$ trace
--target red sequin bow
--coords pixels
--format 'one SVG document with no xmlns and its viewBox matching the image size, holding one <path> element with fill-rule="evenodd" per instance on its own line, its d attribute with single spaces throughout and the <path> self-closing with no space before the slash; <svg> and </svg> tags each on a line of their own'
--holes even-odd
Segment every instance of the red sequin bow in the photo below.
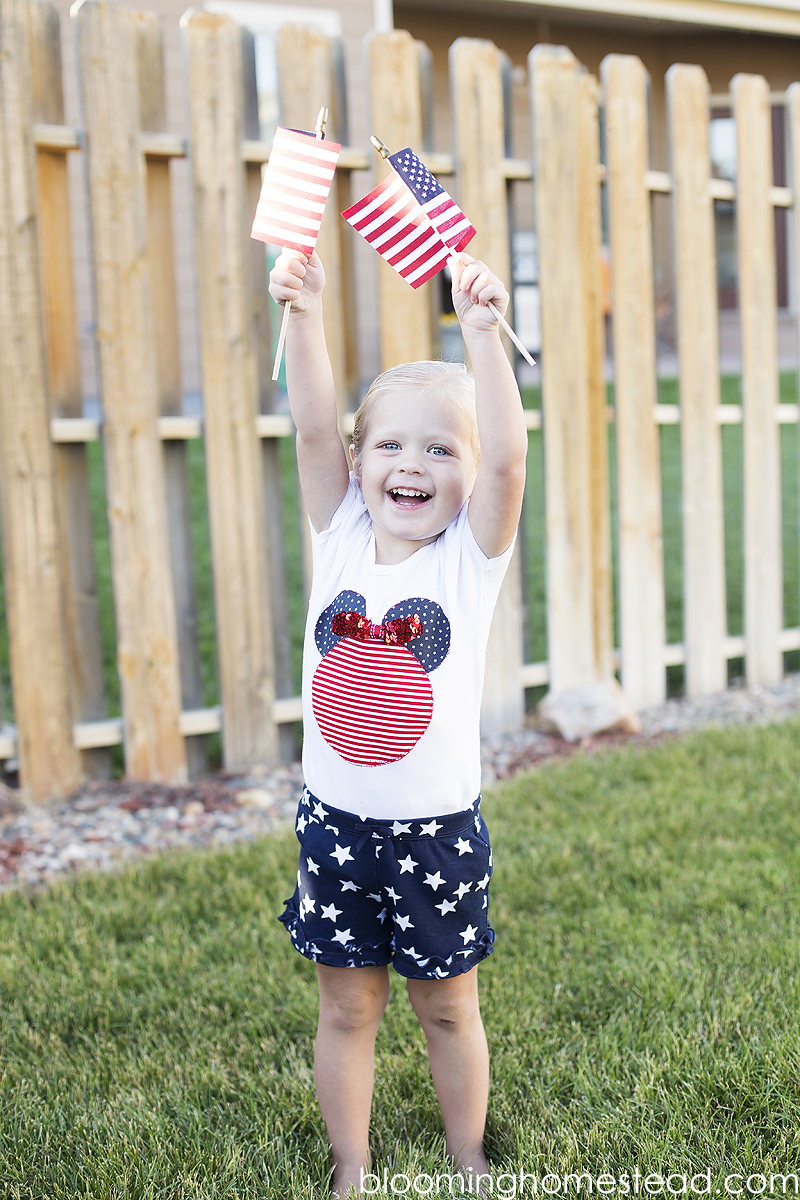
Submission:
<svg viewBox="0 0 800 1200">
<path fill-rule="evenodd" d="M 373 624 L 364 616 L 354 611 L 334 613 L 332 624 L 333 633 L 340 637 L 349 636 L 363 641 L 374 640 L 382 641 L 394 645 L 402 645 L 423 633 L 423 627 L 420 617 L 416 614 L 388 621 L 384 624 Z"/>
</svg>

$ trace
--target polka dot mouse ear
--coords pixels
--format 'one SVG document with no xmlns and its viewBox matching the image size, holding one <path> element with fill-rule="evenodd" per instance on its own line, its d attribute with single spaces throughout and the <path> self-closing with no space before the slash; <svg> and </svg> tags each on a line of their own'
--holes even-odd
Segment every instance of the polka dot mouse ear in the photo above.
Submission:
<svg viewBox="0 0 800 1200">
<path fill-rule="evenodd" d="M 335 614 L 351 611 L 366 617 L 366 600 L 361 594 L 350 590 L 341 591 L 331 604 L 320 614 L 315 627 L 315 641 L 320 654 L 324 656 L 342 639 L 342 635 L 335 634 L 333 630 L 333 622 Z"/>
<path fill-rule="evenodd" d="M 385 622 L 418 614 L 422 624 L 422 633 L 407 642 L 406 647 L 428 673 L 436 669 L 444 660 L 450 650 L 451 630 L 450 623 L 441 606 L 431 600 L 421 597 L 413 597 L 399 603 L 388 610 L 383 618 Z"/>
</svg>

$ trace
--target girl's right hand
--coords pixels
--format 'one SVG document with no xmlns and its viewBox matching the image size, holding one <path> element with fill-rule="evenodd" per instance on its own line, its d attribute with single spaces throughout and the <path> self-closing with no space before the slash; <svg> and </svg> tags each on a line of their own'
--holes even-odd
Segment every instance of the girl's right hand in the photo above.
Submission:
<svg viewBox="0 0 800 1200">
<path fill-rule="evenodd" d="M 296 250 L 284 248 L 270 273 L 269 292 L 273 299 L 280 304 L 291 301 L 293 312 L 308 312 L 319 303 L 325 283 L 325 276 L 320 258 L 314 250 L 309 258 Z"/>
</svg>

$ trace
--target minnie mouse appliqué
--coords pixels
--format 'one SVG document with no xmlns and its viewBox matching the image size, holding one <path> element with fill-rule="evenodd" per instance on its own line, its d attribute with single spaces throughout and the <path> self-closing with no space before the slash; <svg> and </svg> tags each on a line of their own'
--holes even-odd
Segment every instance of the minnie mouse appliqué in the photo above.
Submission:
<svg viewBox="0 0 800 1200">
<path fill-rule="evenodd" d="M 421 597 L 408 598 L 389 609 L 380 625 L 374 625 L 366 619 L 366 600 L 360 593 L 343 590 L 321 614 L 315 626 L 315 641 L 322 658 L 312 680 L 312 704 L 320 730 L 327 743 L 345 760 L 359 766 L 380 766 L 405 758 L 427 729 L 433 713 L 433 694 L 428 674 L 439 666 L 450 649 L 450 622 L 438 603 Z"/>
</svg>

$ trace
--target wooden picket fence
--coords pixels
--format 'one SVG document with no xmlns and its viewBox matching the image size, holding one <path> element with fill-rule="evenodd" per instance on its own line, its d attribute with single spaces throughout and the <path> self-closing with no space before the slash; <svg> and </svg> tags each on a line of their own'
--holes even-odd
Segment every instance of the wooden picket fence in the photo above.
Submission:
<svg viewBox="0 0 800 1200">
<path fill-rule="evenodd" d="M 64 125 L 58 16 L 51 4 L 34 0 L 0 0 L 0 470 L 5 585 L 16 727 L 4 726 L 0 757 L 19 756 L 22 782 L 36 799 L 59 798 L 102 767 L 102 748 L 122 742 L 129 776 L 178 783 L 203 764 L 203 736 L 221 728 L 226 767 L 279 762 L 283 731 L 301 714 L 291 686 L 277 460 L 279 439 L 293 436 L 291 420 L 274 410 L 264 249 L 247 237 L 269 147 L 259 140 L 252 38 L 226 17 L 193 9 L 182 19 L 190 119 L 186 138 L 166 133 L 163 57 L 159 19 L 104 0 L 86 0 L 72 11 L 85 129 Z M 649 170 L 646 71 L 635 56 L 610 55 L 598 84 L 564 47 L 536 46 L 530 54 L 532 161 L 506 158 L 502 53 L 492 43 L 461 38 L 450 49 L 455 143 L 452 155 L 424 154 L 430 169 L 447 178 L 479 232 L 471 249 L 509 279 L 508 182 L 534 177 L 542 308 L 542 412 L 528 412 L 529 428 L 545 427 L 548 660 L 523 663 L 521 571 L 516 555 L 500 600 L 488 656 L 484 724 L 493 733 L 516 729 L 523 720 L 524 688 L 546 683 L 558 691 L 610 676 L 616 668 L 636 708 L 663 700 L 667 665 L 684 663 L 687 692 L 696 696 L 725 687 L 727 659 L 744 655 L 748 681 L 770 684 L 781 678 L 783 651 L 800 648 L 800 629 L 783 629 L 779 423 L 798 422 L 797 405 L 778 405 L 773 206 L 793 207 L 792 191 L 772 185 L 769 87 L 762 77 L 737 76 L 730 87 L 738 134 L 738 185 L 710 178 L 709 87 L 700 67 L 676 65 L 667 74 L 672 171 Z M 364 148 L 344 147 L 319 241 L 326 268 L 325 321 L 345 434 L 351 426 L 358 381 L 351 233 L 337 215 L 351 200 L 351 171 L 382 167 Z M 182 416 L 168 159 L 188 156 L 191 160 L 203 380 L 203 421 Z M 374 35 L 369 43 L 371 124 L 391 147 L 422 146 L 424 47 L 398 30 Z M 84 154 L 91 221 L 103 422 L 84 420 L 78 364 L 66 156 Z M 321 32 L 287 25 L 278 36 L 281 123 L 304 128 L 325 103 L 332 137 L 342 127 L 340 57 Z M 202 709 L 186 471 L 187 441 L 205 437 L 221 707 Z M 652 192 L 672 193 L 680 360 L 680 408 L 657 404 L 651 210 Z M 713 199 L 736 199 L 743 361 L 742 406 L 720 405 Z M 87 443 L 102 437 L 123 719 L 106 720 L 88 492 Z M 681 421 L 685 642 L 666 645 L 658 426 Z M 720 426 L 722 422 L 744 424 L 745 628 L 742 639 L 726 635 Z M 382 262 L 378 273 L 383 367 L 433 355 L 431 290 L 414 292 Z M 607 409 L 600 265 L 602 187 L 607 188 L 614 330 L 614 412 Z M 607 428 L 616 427 L 619 534 L 619 651 L 613 645 Z M 800 84 L 785 96 L 790 133 L 800 131 Z M 599 105 L 605 109 L 606 164 L 599 163 Z M 793 178 L 800 179 L 799 134 L 792 139 Z"/>
</svg>

